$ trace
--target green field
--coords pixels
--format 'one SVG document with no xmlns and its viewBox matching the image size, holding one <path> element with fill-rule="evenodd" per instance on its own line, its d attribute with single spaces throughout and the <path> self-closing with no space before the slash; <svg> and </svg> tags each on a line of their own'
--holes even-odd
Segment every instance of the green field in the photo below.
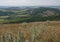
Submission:
<svg viewBox="0 0 60 42">
<path fill-rule="evenodd" d="M 38 8 L 34 8 L 28 9 L 30 8 L 24 9 L 11 9 L 7 8 L 9 9 L 4 9 L 0 10 L 0 23 L 17 23 L 28 22 L 32 22 L 45 21 L 49 20 L 50 21 L 60 21 L 60 10 L 56 8 L 52 8 L 44 7 L 40 7 Z"/>
</svg>

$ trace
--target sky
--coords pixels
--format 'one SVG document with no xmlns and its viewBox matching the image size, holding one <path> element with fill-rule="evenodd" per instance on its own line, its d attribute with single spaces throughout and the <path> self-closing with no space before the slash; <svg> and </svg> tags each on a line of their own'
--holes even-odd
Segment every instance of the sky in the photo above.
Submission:
<svg viewBox="0 0 60 42">
<path fill-rule="evenodd" d="M 0 0 L 0 6 L 60 6 L 60 0 Z"/>
</svg>

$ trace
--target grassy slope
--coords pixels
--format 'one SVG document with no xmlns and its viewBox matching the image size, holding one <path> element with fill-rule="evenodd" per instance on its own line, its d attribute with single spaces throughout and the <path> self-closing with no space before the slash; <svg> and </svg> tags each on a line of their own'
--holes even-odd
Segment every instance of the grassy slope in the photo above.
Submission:
<svg viewBox="0 0 60 42">
<path fill-rule="evenodd" d="M 47 21 L 47 22 L 32 22 L 32 23 L 21 23 L 21 24 L 0 24 L 0 42 L 3 42 L 1 41 L 2 38 L 1 37 L 4 35 L 4 36 L 6 36 L 6 33 L 11 33 L 13 35 L 13 38 L 14 38 L 14 36 L 17 37 L 19 39 L 19 35 L 18 35 L 18 32 L 22 31 L 24 35 L 24 37 L 25 39 L 31 40 L 31 39 L 34 34 L 36 36 L 36 39 L 35 40 L 41 41 L 41 42 L 60 42 L 60 21 Z M 35 29 L 35 32 L 34 32 Z M 37 33 L 35 34 L 35 33 Z M 34 38 L 34 37 L 33 38 Z"/>
</svg>

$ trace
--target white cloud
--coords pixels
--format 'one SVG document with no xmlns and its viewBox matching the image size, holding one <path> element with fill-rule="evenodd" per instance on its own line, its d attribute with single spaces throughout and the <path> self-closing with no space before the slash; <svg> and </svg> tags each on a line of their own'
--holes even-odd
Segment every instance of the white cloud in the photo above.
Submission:
<svg viewBox="0 0 60 42">
<path fill-rule="evenodd" d="M 60 1 L 58 0 L 0 0 L 0 6 L 5 6 L 3 5 L 8 6 L 22 6 L 27 5 L 25 6 L 34 5 L 60 5 Z"/>
</svg>

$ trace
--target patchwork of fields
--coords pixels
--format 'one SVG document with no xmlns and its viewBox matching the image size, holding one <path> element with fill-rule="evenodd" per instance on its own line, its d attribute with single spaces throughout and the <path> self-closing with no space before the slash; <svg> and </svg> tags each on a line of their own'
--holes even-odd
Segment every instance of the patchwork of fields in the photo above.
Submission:
<svg viewBox="0 0 60 42">
<path fill-rule="evenodd" d="M 60 42 L 60 21 L 47 21 L 45 22 L 38 22 L 24 23 L 20 23 L 18 24 L 19 23 L 11 24 L 0 24 L 0 42 Z"/>
</svg>

